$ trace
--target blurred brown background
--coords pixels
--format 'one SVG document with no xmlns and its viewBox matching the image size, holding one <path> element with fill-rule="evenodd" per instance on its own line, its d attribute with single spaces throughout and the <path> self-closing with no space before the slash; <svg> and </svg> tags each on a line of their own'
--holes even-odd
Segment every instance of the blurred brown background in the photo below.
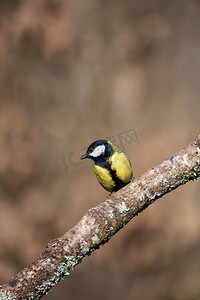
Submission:
<svg viewBox="0 0 200 300">
<path fill-rule="evenodd" d="M 195 138 L 199 132 L 200 88 L 200 1 L 132 0 L 75 0 L 71 1 L 57 0 L 0 0 L 0 216 L 0 283 L 6 282 L 39 255 L 49 240 L 59 236 L 76 224 L 88 209 L 104 200 L 108 193 L 101 188 L 93 173 L 92 163 L 88 161 L 80 162 L 79 158 L 84 152 L 84 148 L 96 139 L 110 137 L 118 143 L 120 134 L 135 128 L 141 143 L 128 142 L 125 149 L 133 165 L 135 177 L 177 152 Z M 108 243 L 81 264 L 44 299 L 95 299 L 121 300 L 200 299 L 200 187 L 198 182 L 192 182 L 167 195 L 150 207 L 131 222 Z"/>
</svg>

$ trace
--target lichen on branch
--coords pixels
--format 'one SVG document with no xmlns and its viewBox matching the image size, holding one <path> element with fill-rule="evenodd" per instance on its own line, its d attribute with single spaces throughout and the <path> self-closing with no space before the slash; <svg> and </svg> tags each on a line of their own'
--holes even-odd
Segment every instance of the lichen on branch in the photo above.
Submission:
<svg viewBox="0 0 200 300">
<path fill-rule="evenodd" d="M 49 291 L 61 279 L 77 266 L 86 255 L 90 255 L 95 250 L 105 243 L 135 216 L 151 204 L 157 199 L 162 197 L 167 193 L 192 180 L 200 180 L 200 135 L 184 149 L 179 152 L 150 170 L 117 192 L 110 195 L 106 200 L 95 207 L 90 209 L 76 225 L 62 236 L 54 240 L 49 242 L 44 251 L 34 262 L 20 272 L 7 283 L 1 286 L 0 295 L 0 300 L 21 299 L 39 299 Z"/>
</svg>

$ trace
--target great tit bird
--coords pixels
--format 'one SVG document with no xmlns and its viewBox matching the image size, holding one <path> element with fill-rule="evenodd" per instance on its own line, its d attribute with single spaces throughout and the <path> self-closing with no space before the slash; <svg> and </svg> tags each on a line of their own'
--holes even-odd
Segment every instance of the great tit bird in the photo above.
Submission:
<svg viewBox="0 0 200 300">
<path fill-rule="evenodd" d="M 132 180 L 133 176 L 131 164 L 128 158 L 125 153 L 124 153 L 110 142 L 111 141 L 105 140 L 97 140 L 91 144 L 88 148 L 86 152 L 80 159 L 91 158 L 94 162 L 94 171 L 99 182 L 103 188 L 112 193 L 113 191 L 115 192 L 127 184 Z"/>
</svg>

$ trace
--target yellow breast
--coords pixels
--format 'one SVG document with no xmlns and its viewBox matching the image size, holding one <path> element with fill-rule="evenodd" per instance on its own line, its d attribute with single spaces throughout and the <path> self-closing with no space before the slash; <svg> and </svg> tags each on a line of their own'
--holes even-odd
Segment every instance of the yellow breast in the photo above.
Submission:
<svg viewBox="0 0 200 300">
<path fill-rule="evenodd" d="M 112 192 L 115 186 L 115 183 L 112 178 L 109 171 L 106 169 L 97 165 L 95 165 L 94 168 L 95 173 L 97 178 L 99 182 L 103 187 L 105 189 L 110 192 Z"/>
<path fill-rule="evenodd" d="M 122 152 L 115 152 L 110 158 L 111 168 L 116 171 L 116 174 L 119 179 L 120 179 L 126 184 L 131 180 L 133 175 L 131 165 L 127 156 Z"/>
</svg>

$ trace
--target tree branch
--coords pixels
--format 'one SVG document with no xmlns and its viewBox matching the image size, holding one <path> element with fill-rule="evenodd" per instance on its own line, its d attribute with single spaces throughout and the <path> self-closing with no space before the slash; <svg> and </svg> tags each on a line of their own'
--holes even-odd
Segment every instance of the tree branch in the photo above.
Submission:
<svg viewBox="0 0 200 300">
<path fill-rule="evenodd" d="M 157 199 L 180 186 L 192 180 L 200 180 L 200 134 L 197 139 L 175 155 L 153 168 L 137 179 L 126 186 L 116 193 L 114 193 L 103 202 L 88 211 L 84 217 L 70 230 L 60 237 L 49 242 L 44 251 L 35 261 L 12 278 L 10 282 L 1 286 L 0 293 L 0 299 L 39 299 L 49 291 L 63 276 L 68 275 L 70 270 L 73 270 L 76 265 L 80 263 L 85 256 L 90 254 L 96 249 L 106 242 L 134 217 Z"/>
</svg>

